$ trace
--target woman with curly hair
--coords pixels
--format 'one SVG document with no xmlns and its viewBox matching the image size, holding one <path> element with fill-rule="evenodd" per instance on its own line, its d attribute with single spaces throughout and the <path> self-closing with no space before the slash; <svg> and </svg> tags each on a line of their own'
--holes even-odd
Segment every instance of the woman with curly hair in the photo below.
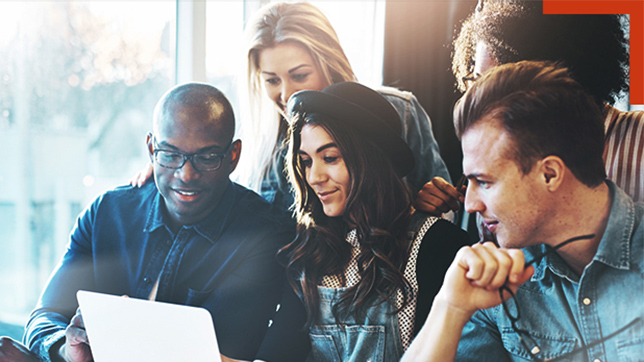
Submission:
<svg viewBox="0 0 644 362">
<path fill-rule="evenodd" d="M 459 90 L 464 91 L 479 77 L 494 66 L 526 60 L 541 60 L 557 62 L 568 68 L 572 76 L 588 93 L 592 95 L 603 111 L 605 123 L 605 147 L 603 155 L 607 176 L 636 201 L 644 201 L 644 117 L 644 111 L 623 112 L 611 106 L 628 88 L 628 67 L 629 63 L 628 42 L 623 24 L 625 18 L 620 15 L 544 15 L 542 1 L 480 1 L 476 11 L 463 22 L 460 32 L 454 43 L 452 66 Z M 462 200 L 461 194 L 447 182 L 435 177 L 425 189 L 429 192 L 419 195 L 435 208 L 444 211 L 458 208 L 457 200 Z"/>
<path fill-rule="evenodd" d="M 415 211 L 412 207 L 413 196 L 403 177 L 414 168 L 414 155 L 400 135 L 400 118 L 394 107 L 379 93 L 357 83 L 343 82 L 332 85 L 321 91 L 302 91 L 293 95 L 288 103 L 291 124 L 287 162 L 290 181 L 295 192 L 295 213 L 298 226 L 296 239 L 277 254 L 287 267 L 289 281 L 295 292 L 288 291 L 257 358 L 268 361 L 303 360 L 310 346 L 312 360 L 328 360 L 333 356 L 343 361 L 398 360 L 426 317 L 434 297 L 439 290 L 446 271 L 459 248 L 468 243 L 468 235 L 448 221 Z M 300 332 L 304 325 L 309 336 Z"/>
</svg>

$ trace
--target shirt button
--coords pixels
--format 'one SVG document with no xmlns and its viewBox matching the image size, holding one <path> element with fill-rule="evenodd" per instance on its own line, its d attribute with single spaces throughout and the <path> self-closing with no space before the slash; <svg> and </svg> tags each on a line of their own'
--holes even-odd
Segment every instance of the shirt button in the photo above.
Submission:
<svg viewBox="0 0 644 362">
<path fill-rule="evenodd" d="M 587 298 L 584 298 L 582 302 L 583 302 L 583 304 L 587 306 L 591 304 L 591 299 Z"/>
<path fill-rule="evenodd" d="M 150 279 L 148 277 L 144 277 L 143 280 L 144 283 L 148 284 L 150 283 Z"/>
<path fill-rule="evenodd" d="M 601 360 L 599 359 L 594 359 L 594 361 L 592 362 L 601 362 Z"/>
<path fill-rule="evenodd" d="M 536 346 L 532 348 L 531 352 L 534 356 L 535 355 L 539 353 L 540 353 L 540 348 L 537 346 Z"/>
</svg>

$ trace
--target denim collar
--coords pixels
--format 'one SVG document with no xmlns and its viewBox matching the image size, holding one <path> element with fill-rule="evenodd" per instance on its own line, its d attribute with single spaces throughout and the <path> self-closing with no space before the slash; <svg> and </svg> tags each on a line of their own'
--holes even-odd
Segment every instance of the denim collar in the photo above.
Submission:
<svg viewBox="0 0 644 362">
<path fill-rule="evenodd" d="M 195 224 L 182 227 L 186 229 L 192 229 L 212 243 L 214 244 L 223 231 L 227 220 L 235 204 L 236 194 L 237 190 L 232 186 L 232 181 L 228 181 L 225 191 L 218 205 L 207 217 Z M 167 212 L 165 208 L 165 201 L 154 184 L 155 190 L 145 226 L 143 231 L 150 233 L 161 227 L 167 229 L 171 234 Z"/>
<path fill-rule="evenodd" d="M 606 180 L 612 202 L 607 225 L 592 262 L 600 262 L 613 268 L 626 270 L 630 269 L 631 241 L 631 236 L 634 231 L 635 219 L 635 205 L 631 198 L 620 189 L 610 180 Z M 580 278 L 572 271 L 557 253 L 551 253 L 543 258 L 535 267 L 535 272 L 530 281 L 538 281 L 543 279 L 548 268 L 555 274 L 576 282 Z M 526 260 L 546 251 L 546 246 L 542 244 L 526 248 Z"/>
</svg>

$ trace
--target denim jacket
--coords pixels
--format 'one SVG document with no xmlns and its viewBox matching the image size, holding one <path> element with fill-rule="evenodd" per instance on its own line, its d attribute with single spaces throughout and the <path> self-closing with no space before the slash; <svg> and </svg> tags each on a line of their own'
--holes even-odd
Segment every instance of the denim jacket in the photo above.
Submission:
<svg viewBox="0 0 644 362">
<path fill-rule="evenodd" d="M 193 225 L 183 227 L 174 235 L 169 227 L 164 202 L 153 181 L 140 188 L 121 187 L 103 194 L 80 215 L 63 258 L 52 275 L 27 325 L 23 341 L 44 360 L 50 360 L 50 349 L 58 347 L 65 335 L 64 330 L 77 310 L 76 291 L 80 289 L 147 299 L 157 279 L 159 284 L 156 300 L 207 308 L 213 317 L 221 353 L 232 358 L 252 360 L 262 340 L 279 299 L 284 281 L 284 270 L 276 263 L 275 252 L 292 238 L 294 230 L 291 219 L 274 212 L 268 204 L 253 192 L 231 182 L 215 210 L 203 220 Z"/>
<path fill-rule="evenodd" d="M 402 137 L 411 149 L 415 159 L 414 169 L 407 175 L 406 179 L 414 194 L 420 190 L 424 184 L 428 182 L 435 176 L 439 176 L 451 183 L 448 170 L 440 155 L 440 151 L 432 130 L 431 120 L 416 98 L 412 93 L 398 90 L 390 87 L 381 87 L 376 90 L 394 106 L 402 119 Z M 270 172 L 266 179 L 262 181 L 261 194 L 265 199 L 280 209 L 285 210 L 292 205 L 293 199 L 284 172 Z M 278 167 L 283 170 L 286 149 L 284 147 Z M 279 181 L 273 174 L 279 174 Z"/>
<path fill-rule="evenodd" d="M 520 318 L 517 322 L 517 328 L 527 331 L 538 346 L 537 357 L 542 360 L 564 356 L 560 361 L 643 361 L 644 354 L 644 203 L 636 203 L 610 181 L 606 181 L 610 190 L 612 205 L 606 229 L 593 259 L 580 277 L 573 273 L 556 253 L 549 254 L 536 265 L 534 276 L 517 290 L 516 299 L 520 307 Z M 457 361 L 531 361 L 527 349 L 520 343 L 519 336 L 513 329 L 501 306 L 476 312 L 464 329 L 457 354 Z M 524 249 L 527 260 L 546 251 L 545 246 L 539 245 Z M 566 355 L 573 350 L 605 338 L 609 339 L 572 355 Z M 608 337 L 637 318 L 641 318 L 639 322 L 612 337 Z"/>
</svg>

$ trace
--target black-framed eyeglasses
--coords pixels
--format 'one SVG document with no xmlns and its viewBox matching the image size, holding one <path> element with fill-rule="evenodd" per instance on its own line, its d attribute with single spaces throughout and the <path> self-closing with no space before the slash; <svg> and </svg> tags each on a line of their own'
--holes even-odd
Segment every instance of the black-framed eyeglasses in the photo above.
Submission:
<svg viewBox="0 0 644 362">
<path fill-rule="evenodd" d="M 181 152 L 159 149 L 155 139 L 153 137 L 154 151 L 154 159 L 156 163 L 163 167 L 173 169 L 181 169 L 189 159 L 195 170 L 205 172 L 218 170 L 221 166 L 223 160 L 231 150 L 234 143 L 232 140 L 226 148 L 223 153 L 207 152 L 186 154 Z"/>
<path fill-rule="evenodd" d="M 537 356 L 542 350 L 530 335 L 528 331 L 518 328 L 517 322 L 520 318 L 520 313 L 519 306 L 515 298 L 515 294 L 505 285 L 498 289 L 502 302 L 502 306 L 505 314 L 508 318 L 514 331 L 517 333 L 519 340 L 523 347 L 527 350 L 529 355 L 533 361 L 544 361 Z M 548 361 L 555 361 L 575 354 L 593 347 L 610 339 L 615 336 L 632 327 L 641 321 L 641 318 L 636 318 L 625 326 L 610 334 L 598 340 L 586 345 L 582 341 L 582 346 L 571 351 L 562 356 L 557 357 L 553 359 L 548 359 Z M 549 249 L 541 254 L 536 256 L 531 260 L 525 263 L 526 268 L 530 265 L 537 263 L 546 256 L 554 252 L 558 249 L 575 241 L 587 239 L 592 239 L 595 235 L 591 234 L 571 238 L 553 247 L 549 247 Z M 504 299 L 503 293 L 505 290 L 510 296 L 510 298 Z"/>
</svg>

